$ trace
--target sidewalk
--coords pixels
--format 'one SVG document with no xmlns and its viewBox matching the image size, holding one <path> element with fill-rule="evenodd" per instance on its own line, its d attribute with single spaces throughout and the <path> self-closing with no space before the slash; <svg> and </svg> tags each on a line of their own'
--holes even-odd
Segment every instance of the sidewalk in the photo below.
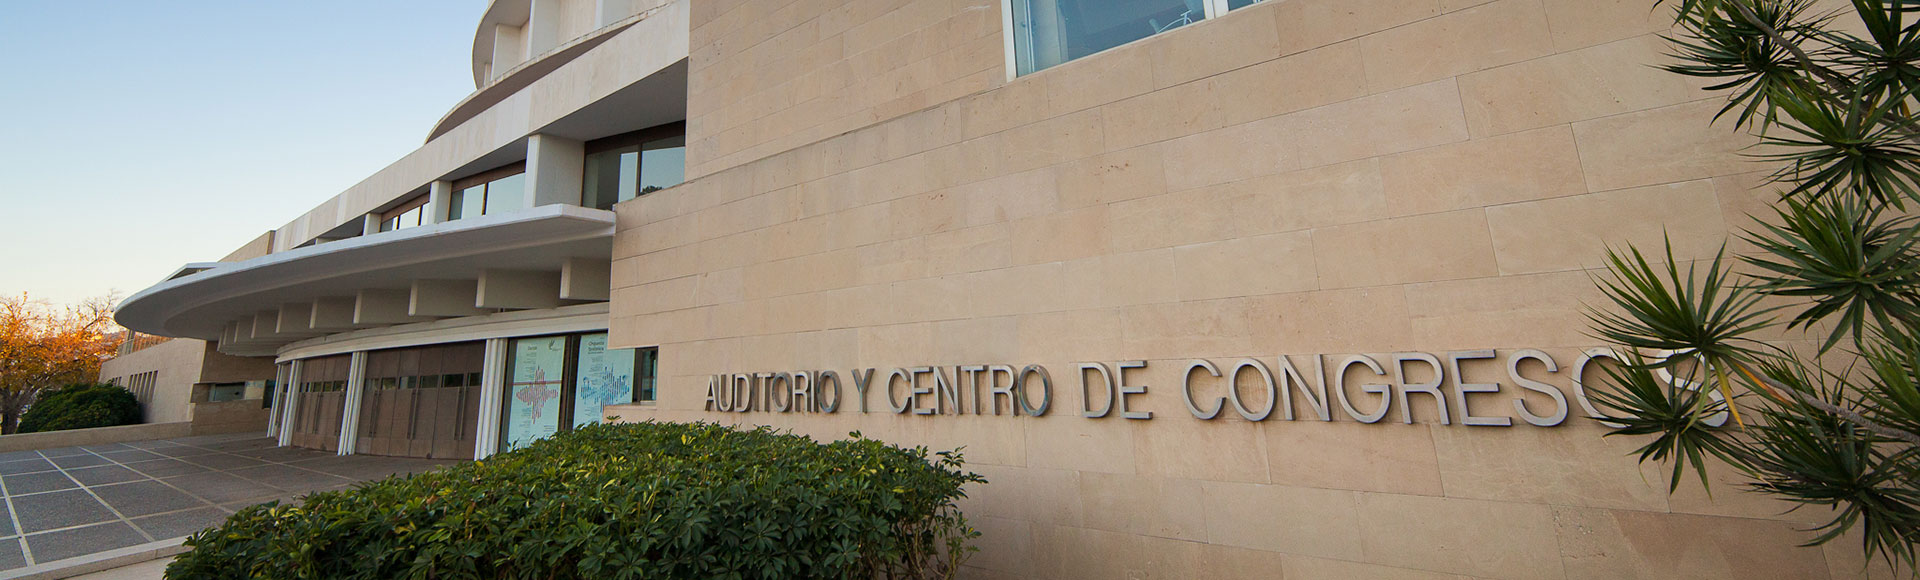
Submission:
<svg viewBox="0 0 1920 580">
<path fill-rule="evenodd" d="M 256 433 L 123 443 L 0 454 L 0 578 L 56 562 L 163 540 L 175 540 L 216 524 L 244 506 L 275 500 L 289 500 L 311 492 L 346 488 L 362 481 L 441 467 L 452 461 L 333 454 L 305 449 L 274 447 L 274 441 Z"/>
</svg>

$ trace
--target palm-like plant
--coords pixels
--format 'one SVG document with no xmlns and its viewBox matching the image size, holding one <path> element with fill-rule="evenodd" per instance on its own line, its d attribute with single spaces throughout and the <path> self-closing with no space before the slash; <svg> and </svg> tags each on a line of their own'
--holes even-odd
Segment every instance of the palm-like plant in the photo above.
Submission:
<svg viewBox="0 0 1920 580">
<path fill-rule="evenodd" d="M 1664 67 L 1674 73 L 1711 79 L 1730 97 L 1719 116 L 1760 137 L 1765 159 L 1780 164 L 1770 179 L 1781 188 L 1776 218 L 1746 234 L 1755 251 L 1735 262 L 1721 257 L 1684 268 L 1668 246 L 1663 263 L 1632 248 L 1609 252 L 1611 277 L 1600 283 L 1614 308 L 1592 313 L 1596 335 L 1628 350 L 1624 366 L 1610 372 L 1610 386 L 1594 393 L 1613 435 L 1653 436 L 1639 451 L 1641 461 L 1671 462 L 1675 487 L 1690 468 L 1705 484 L 1706 461 L 1722 461 L 1748 475 L 1750 488 L 1808 506 L 1830 507 L 1835 515 L 1810 538 L 1809 545 L 1830 542 L 1856 530 L 1866 554 L 1914 570 L 1920 535 L 1920 225 L 1906 207 L 1920 195 L 1920 21 L 1920 0 L 1851 0 L 1851 9 L 1821 13 L 1814 0 L 1676 0 L 1678 32 L 1670 37 L 1678 63 Z M 1813 352 L 1797 353 L 1755 338 L 1755 332 L 1780 325 L 1810 331 L 1826 325 Z M 1710 427 L 1708 419 L 1726 413 L 1734 418 L 1725 428 Z M 1654 374 L 1663 369 L 1686 380 L 1659 382 Z M 1711 385 L 1722 397 L 1708 397 L 1691 385 Z"/>
</svg>

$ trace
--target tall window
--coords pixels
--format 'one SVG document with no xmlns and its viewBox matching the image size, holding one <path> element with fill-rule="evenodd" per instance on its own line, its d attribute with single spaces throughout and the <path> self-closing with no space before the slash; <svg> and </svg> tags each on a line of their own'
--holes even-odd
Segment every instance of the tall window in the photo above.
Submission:
<svg viewBox="0 0 1920 580">
<path fill-rule="evenodd" d="M 1228 11 L 1252 5 L 1263 0 L 1009 0 L 1015 65 L 1018 74 L 1024 75 L 1222 14 Z"/>
<path fill-rule="evenodd" d="M 455 220 L 508 211 L 525 207 L 525 177 L 523 163 L 486 172 L 454 182 L 454 192 L 449 201 L 448 220 Z"/>
<path fill-rule="evenodd" d="M 685 180 L 685 147 L 684 124 L 677 123 L 588 142 L 587 147 L 582 205 L 599 209 L 610 209 L 616 203 L 679 184 Z"/>
<path fill-rule="evenodd" d="M 515 449 L 557 432 L 602 421 L 606 405 L 654 401 L 657 349 L 610 349 L 606 332 L 516 339 L 512 342 L 505 401 L 502 449 Z"/>
</svg>

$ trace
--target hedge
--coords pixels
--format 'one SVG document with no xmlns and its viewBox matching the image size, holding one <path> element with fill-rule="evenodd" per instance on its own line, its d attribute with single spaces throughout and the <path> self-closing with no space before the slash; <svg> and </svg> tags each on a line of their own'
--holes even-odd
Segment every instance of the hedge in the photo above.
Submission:
<svg viewBox="0 0 1920 580">
<path fill-rule="evenodd" d="M 187 539 L 188 551 L 167 567 L 167 578 L 919 578 L 951 576 L 973 548 L 966 543 L 977 536 L 954 506 L 968 484 L 985 480 L 963 470 L 959 453 L 898 448 L 858 436 L 826 444 L 765 428 L 741 430 L 715 424 L 647 423 L 589 426 L 542 440 L 522 449 L 436 471 L 363 484 L 351 490 L 314 493 L 295 504 L 270 503 L 242 509 L 223 524 Z"/>
<path fill-rule="evenodd" d="M 135 396 L 126 389 L 111 384 L 75 384 L 42 393 L 20 418 L 16 433 L 28 433 L 137 424 L 141 422 L 141 409 Z"/>
</svg>

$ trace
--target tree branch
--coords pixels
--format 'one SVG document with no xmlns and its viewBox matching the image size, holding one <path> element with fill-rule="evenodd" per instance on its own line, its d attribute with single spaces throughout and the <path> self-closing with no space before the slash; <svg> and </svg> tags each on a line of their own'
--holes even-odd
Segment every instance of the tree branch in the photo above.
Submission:
<svg viewBox="0 0 1920 580">
<path fill-rule="evenodd" d="M 1794 400 L 1832 415 L 1855 425 L 1869 432 L 1920 447 L 1920 435 L 1903 430 L 1882 425 L 1854 411 L 1829 402 L 1769 378 L 1754 373 L 1738 362 L 1734 362 L 1735 366 L 1752 381 L 1774 398 L 1782 400 Z M 1732 403 L 1730 399 L 1728 404 L 1731 409 Z"/>
<path fill-rule="evenodd" d="M 1827 68 L 1816 65 L 1808 52 L 1796 42 L 1791 41 L 1775 28 L 1765 21 L 1742 0 L 1735 0 L 1727 3 L 1735 7 L 1741 18 L 1762 31 L 1767 37 L 1793 54 L 1798 65 L 1810 77 L 1826 85 L 1835 100 L 1842 100 L 1848 103 L 1850 114 L 1856 117 L 1860 116 L 1859 101 L 1845 97 L 1853 91 L 1847 86 L 1851 82 L 1842 75 Z M 1881 115 L 1877 122 L 1902 134 L 1910 141 L 1920 144 L 1920 126 L 1909 120 L 1897 119 L 1895 115 Z"/>
</svg>

